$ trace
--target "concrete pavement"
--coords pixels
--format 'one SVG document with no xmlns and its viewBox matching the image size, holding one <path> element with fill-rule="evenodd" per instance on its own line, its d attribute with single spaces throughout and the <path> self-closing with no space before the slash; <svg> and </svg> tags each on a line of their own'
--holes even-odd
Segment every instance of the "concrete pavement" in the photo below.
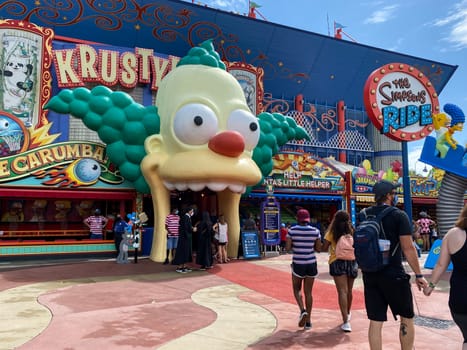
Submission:
<svg viewBox="0 0 467 350">
<path fill-rule="evenodd" d="M 298 309 L 293 299 L 289 267 L 291 255 L 283 255 L 255 260 L 234 260 L 227 264 L 216 265 L 212 270 L 180 274 L 175 272 L 175 267 L 140 258 L 137 264 L 120 265 L 111 260 L 27 262 L 0 265 L 0 349 L 162 349 L 166 350 L 191 349 L 258 349 L 369 349 L 367 338 L 368 322 L 364 309 L 361 276 L 356 280 L 352 313 L 352 333 L 345 333 L 340 330 L 341 321 L 334 284 L 328 273 L 327 254 L 318 254 L 320 276 L 315 281 L 311 331 L 297 327 Z M 416 310 L 419 316 L 416 322 L 415 349 L 437 349 L 440 345 L 447 349 L 461 348 L 461 333 L 452 322 L 447 304 L 449 273 L 429 298 L 414 289 Z M 398 334 L 399 323 L 389 317 L 383 328 L 384 349 L 399 349 Z M 422 266 L 426 255 L 421 255 Z M 429 275 L 432 270 L 424 270 Z"/>
</svg>

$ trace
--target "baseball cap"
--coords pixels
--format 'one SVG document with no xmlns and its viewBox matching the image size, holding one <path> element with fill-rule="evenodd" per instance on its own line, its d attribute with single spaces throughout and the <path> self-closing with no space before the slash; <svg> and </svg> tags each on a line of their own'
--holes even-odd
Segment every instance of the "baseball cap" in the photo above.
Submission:
<svg viewBox="0 0 467 350">
<path fill-rule="evenodd" d="M 373 187 L 373 192 L 376 198 L 382 197 L 383 196 L 391 192 L 401 186 L 401 184 L 399 183 L 393 183 L 389 181 L 385 180 L 379 180 Z"/>
<path fill-rule="evenodd" d="M 297 218 L 298 222 L 309 222 L 310 220 L 310 216 L 308 210 L 304 209 L 299 209 L 297 212 Z"/>
</svg>

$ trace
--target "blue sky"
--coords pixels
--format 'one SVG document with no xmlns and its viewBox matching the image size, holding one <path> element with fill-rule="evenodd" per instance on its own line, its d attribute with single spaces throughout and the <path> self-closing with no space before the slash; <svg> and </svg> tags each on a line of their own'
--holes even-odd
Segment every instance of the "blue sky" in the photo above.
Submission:
<svg viewBox="0 0 467 350">
<path fill-rule="evenodd" d="M 441 108 L 445 103 L 455 103 L 467 114 L 467 0 L 410 0 L 389 2 L 385 1 L 359 1 L 337 0 L 320 1 L 314 0 L 254 0 L 259 5 L 257 19 L 262 20 L 261 15 L 269 22 L 276 23 L 316 33 L 333 35 L 333 21 L 345 25 L 344 32 L 359 43 L 398 52 L 448 64 L 459 66 L 451 79 L 440 94 L 439 99 Z M 248 0 L 204 0 L 194 2 L 215 8 L 242 14 L 248 14 Z M 422 141 L 409 143 L 409 166 L 412 170 L 416 166 L 418 172 L 422 170 L 425 165 L 417 160 L 423 145 Z M 454 133 L 454 138 L 465 147 L 467 140 L 467 124 L 462 133 Z M 343 40 L 352 40 L 344 35 Z"/>
</svg>

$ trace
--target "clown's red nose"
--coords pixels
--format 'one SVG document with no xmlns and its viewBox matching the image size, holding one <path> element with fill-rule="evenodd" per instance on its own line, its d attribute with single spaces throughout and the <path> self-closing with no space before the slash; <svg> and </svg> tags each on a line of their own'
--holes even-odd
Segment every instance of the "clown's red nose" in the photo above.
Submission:
<svg viewBox="0 0 467 350">
<path fill-rule="evenodd" d="M 244 151 L 245 145 L 244 139 L 242 135 L 235 131 L 225 131 L 220 133 L 215 136 L 209 141 L 208 146 L 212 151 L 225 156 L 232 157 L 238 157 Z"/>
</svg>

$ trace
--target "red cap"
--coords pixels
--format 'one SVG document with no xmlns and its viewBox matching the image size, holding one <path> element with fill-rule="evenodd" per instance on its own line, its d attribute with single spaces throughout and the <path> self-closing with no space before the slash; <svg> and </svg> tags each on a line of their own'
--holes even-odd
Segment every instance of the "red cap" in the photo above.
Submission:
<svg viewBox="0 0 467 350">
<path fill-rule="evenodd" d="M 310 216 L 308 210 L 304 209 L 299 209 L 297 213 L 297 218 L 298 222 L 310 222 Z"/>
</svg>

